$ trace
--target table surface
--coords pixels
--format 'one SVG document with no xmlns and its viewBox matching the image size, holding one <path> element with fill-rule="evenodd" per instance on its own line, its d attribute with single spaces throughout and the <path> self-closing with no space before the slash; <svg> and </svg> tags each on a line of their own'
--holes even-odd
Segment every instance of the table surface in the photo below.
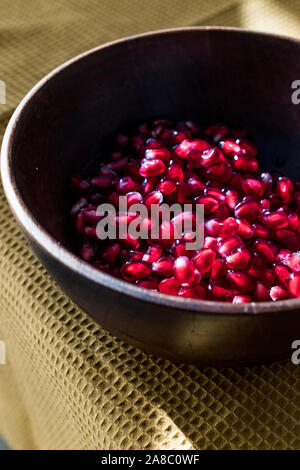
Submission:
<svg viewBox="0 0 300 470">
<path fill-rule="evenodd" d="M 0 199 L 0 339 L 6 343 L 7 365 L 0 365 L 0 432 L 13 449 L 260 449 L 300 448 L 299 415 L 300 368 L 289 362 L 249 368 L 230 369 L 198 368 L 148 356 L 114 337 L 97 325 L 60 290 L 29 249 L 12 216 L 1 189 Z M 2 136 L 10 115 L 21 98 L 42 76 L 67 59 L 91 47 L 116 38 L 149 30 L 186 25 L 219 24 L 271 30 L 300 36 L 300 4 L 295 1 L 235 1 L 165 0 L 102 0 L 53 0 L 49 3 L 42 0 L 2 0 L 0 20 L 1 46 L 0 79 L 6 81 L 7 103 L 0 106 L 0 132 Z"/>
</svg>

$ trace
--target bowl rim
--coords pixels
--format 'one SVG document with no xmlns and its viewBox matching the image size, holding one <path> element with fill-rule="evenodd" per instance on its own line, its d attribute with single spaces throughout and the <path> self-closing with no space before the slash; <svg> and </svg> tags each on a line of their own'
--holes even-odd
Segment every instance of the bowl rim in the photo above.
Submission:
<svg viewBox="0 0 300 470">
<path fill-rule="evenodd" d="M 176 297 L 142 288 L 103 272 L 89 264 L 67 248 L 63 247 L 33 216 L 23 200 L 16 183 L 11 165 L 12 153 L 12 147 L 15 131 L 24 109 L 41 88 L 51 79 L 67 68 L 91 55 L 100 51 L 117 45 L 135 40 L 141 40 L 153 36 L 194 32 L 217 32 L 222 31 L 229 34 L 245 34 L 289 41 L 300 45 L 300 40 L 295 39 L 288 36 L 238 28 L 228 27 L 202 26 L 195 26 L 155 30 L 114 40 L 88 50 L 68 60 L 50 72 L 43 78 L 25 95 L 13 113 L 7 126 L 3 139 L 1 151 L 1 175 L 4 191 L 11 209 L 17 221 L 24 233 L 46 252 L 49 256 L 55 258 L 56 262 L 62 263 L 69 269 L 98 284 L 144 301 L 176 309 L 186 310 L 186 313 L 229 315 L 240 315 L 261 314 L 291 310 L 300 309 L 300 299 L 290 299 L 278 301 L 254 302 L 243 304 L 234 304 L 222 301 L 200 300 Z"/>
</svg>

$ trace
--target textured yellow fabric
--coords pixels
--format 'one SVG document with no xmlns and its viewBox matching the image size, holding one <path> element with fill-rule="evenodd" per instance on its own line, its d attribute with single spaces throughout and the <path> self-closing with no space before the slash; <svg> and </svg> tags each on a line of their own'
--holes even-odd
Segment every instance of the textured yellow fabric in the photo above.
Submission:
<svg viewBox="0 0 300 470">
<path fill-rule="evenodd" d="M 7 344 L 7 365 L 0 365 L 0 432 L 14 449 L 206 449 L 259 449 L 300 448 L 299 410 L 300 366 L 284 363 L 248 368 L 216 370 L 212 368 L 200 369 L 193 366 L 174 364 L 162 359 L 154 359 L 113 337 L 92 321 L 62 293 L 31 252 L 15 223 L 1 189 L 0 200 L 0 338 Z M 244 1 L 156 0 L 1 0 L 0 29 L 0 78 L 7 83 L 7 105 L 0 105 L 0 131 L 2 135 L 9 116 L 18 102 L 34 83 L 53 68 L 74 55 L 108 40 L 147 30 L 185 25 L 220 24 L 261 28 L 300 35 L 300 6 L 298 1 Z"/>
</svg>

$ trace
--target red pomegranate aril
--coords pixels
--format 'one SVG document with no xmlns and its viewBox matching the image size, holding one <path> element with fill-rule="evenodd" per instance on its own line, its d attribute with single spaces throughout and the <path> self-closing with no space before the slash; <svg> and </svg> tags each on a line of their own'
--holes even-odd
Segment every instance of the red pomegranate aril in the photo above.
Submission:
<svg viewBox="0 0 300 470">
<path fill-rule="evenodd" d="M 112 186 L 113 176 L 111 175 L 100 175 L 102 176 L 98 176 L 91 179 L 91 183 L 92 187 L 95 187 L 99 189 L 107 189 Z"/>
<path fill-rule="evenodd" d="M 200 273 L 205 273 L 209 271 L 212 267 L 214 263 L 216 256 L 216 254 L 214 250 L 210 249 L 202 249 L 193 257 L 193 261 L 196 267 Z"/>
<path fill-rule="evenodd" d="M 225 238 L 227 239 L 219 239 L 218 242 L 217 252 L 223 257 L 226 256 L 234 250 L 243 246 L 243 243 L 241 239 L 238 235 L 234 235 L 236 236 Z"/>
<path fill-rule="evenodd" d="M 137 281 L 141 280 L 145 278 L 151 274 L 151 267 L 142 261 L 138 260 L 132 260 L 134 261 L 129 261 L 123 264 L 121 268 L 121 270 L 123 278 L 129 281 Z"/>
<path fill-rule="evenodd" d="M 277 253 L 275 248 L 273 244 L 270 242 L 266 240 L 262 239 L 257 239 L 254 244 L 254 248 L 257 253 L 262 255 L 266 261 L 266 262 L 271 263 L 274 261 Z"/>
<path fill-rule="evenodd" d="M 237 190 L 233 188 L 228 188 L 225 192 L 226 203 L 229 209 L 233 211 L 238 204 L 240 200 L 240 196 Z"/>
<path fill-rule="evenodd" d="M 139 204 L 142 203 L 143 199 L 142 195 L 138 192 L 130 192 L 126 194 L 126 195 L 128 210 L 130 210 L 130 207 L 135 204 Z"/>
<path fill-rule="evenodd" d="M 226 125 L 222 124 L 218 124 L 208 127 L 205 132 L 207 134 L 205 135 L 211 136 L 212 140 L 216 143 L 224 139 L 227 135 L 229 131 L 228 127 Z"/>
<path fill-rule="evenodd" d="M 211 148 L 207 148 L 209 149 L 203 151 L 200 158 L 201 164 L 201 166 L 206 167 L 211 167 L 221 162 L 223 158 L 223 155 L 221 150 L 217 147 L 213 147 Z"/>
<path fill-rule="evenodd" d="M 224 260 L 219 258 L 215 260 L 212 266 L 210 276 L 212 280 L 217 281 L 221 280 L 226 275 L 227 269 L 226 265 Z"/>
<path fill-rule="evenodd" d="M 194 265 L 188 257 L 184 256 L 179 256 L 175 261 L 173 267 L 173 273 L 176 280 L 180 286 L 185 287 L 190 287 L 193 282 L 195 278 L 195 269 Z"/>
<path fill-rule="evenodd" d="M 162 280 L 159 284 L 158 288 L 161 293 L 163 293 L 171 295 L 177 295 L 179 290 L 179 286 L 175 278 L 173 277 L 169 278 L 167 278 Z"/>
<path fill-rule="evenodd" d="M 300 272 L 300 252 L 296 252 L 287 256 L 283 262 L 288 268 L 294 272 Z"/>
<path fill-rule="evenodd" d="M 140 245 L 140 241 L 135 237 L 131 235 L 129 234 L 130 233 L 126 234 L 125 238 L 119 240 L 120 244 L 125 247 L 136 250 L 139 246 Z"/>
<path fill-rule="evenodd" d="M 164 163 L 162 160 L 156 159 L 151 160 L 143 159 L 141 163 L 140 169 L 139 171 L 140 175 L 146 178 L 158 175 L 163 174 L 166 168 Z"/>
<path fill-rule="evenodd" d="M 239 236 L 246 239 L 251 238 L 254 236 L 254 230 L 247 220 L 243 219 L 236 219 L 236 220 L 238 224 L 238 232 Z"/>
<path fill-rule="evenodd" d="M 259 206 L 258 203 L 254 200 L 249 199 L 245 198 L 244 200 L 237 205 L 234 211 L 234 213 L 235 217 L 240 218 L 245 218 L 246 220 L 250 220 L 250 221 L 255 219 L 259 216 L 261 211 Z"/>
<path fill-rule="evenodd" d="M 205 231 L 206 235 L 213 237 L 217 237 L 219 233 L 221 223 L 216 219 L 211 219 L 206 221 L 205 222 Z"/>
<path fill-rule="evenodd" d="M 258 150 L 254 143 L 249 141 L 249 140 L 242 138 L 241 139 L 237 139 L 236 142 L 237 143 L 241 146 L 242 149 L 244 154 L 245 154 L 252 157 L 256 157 L 258 153 Z"/>
<path fill-rule="evenodd" d="M 252 228 L 254 232 L 254 238 L 261 239 L 268 239 L 270 235 L 270 230 L 262 224 L 256 223 L 257 224 L 252 224 Z"/>
<path fill-rule="evenodd" d="M 254 288 L 253 293 L 254 300 L 261 302 L 270 300 L 269 289 L 267 285 L 261 281 L 257 281 Z"/>
<path fill-rule="evenodd" d="M 252 278 L 263 281 L 268 285 L 272 285 L 274 283 L 275 279 L 275 275 L 274 270 L 263 267 L 251 267 L 247 270 L 248 272 Z"/>
<path fill-rule="evenodd" d="M 197 204 L 203 204 L 204 206 L 204 212 L 205 214 L 209 214 L 215 212 L 219 207 L 219 202 L 214 197 L 208 196 L 200 196 L 194 199 Z"/>
<path fill-rule="evenodd" d="M 294 186 L 292 182 L 289 178 L 283 177 L 279 177 L 277 183 L 277 189 L 283 203 L 288 203 L 292 200 L 293 196 Z"/>
<path fill-rule="evenodd" d="M 183 171 L 181 167 L 178 163 L 174 163 L 170 165 L 167 170 L 167 176 L 168 176 L 172 179 L 177 182 L 182 182 L 184 178 Z"/>
<path fill-rule="evenodd" d="M 206 188 L 205 187 L 204 192 L 205 196 L 209 196 L 213 197 L 218 200 L 219 204 L 225 204 L 226 200 L 226 196 L 224 195 L 220 189 L 214 188 L 208 188 L 210 187 Z"/>
<path fill-rule="evenodd" d="M 180 158 L 188 158 L 189 153 L 192 151 L 202 152 L 209 148 L 210 148 L 210 144 L 204 140 L 197 139 L 192 141 L 185 139 L 176 147 L 175 152 Z"/>
<path fill-rule="evenodd" d="M 240 156 L 236 155 L 233 157 L 232 164 L 233 168 L 237 171 L 247 172 L 252 173 L 256 172 L 258 168 L 258 163 L 256 159 L 251 157 L 245 156 Z"/>
<path fill-rule="evenodd" d="M 125 168 L 128 164 L 128 157 L 124 157 L 120 159 L 119 160 L 113 161 L 107 164 L 108 167 L 115 171 L 118 171 Z"/>
<path fill-rule="evenodd" d="M 281 249 L 276 256 L 276 262 L 279 263 L 284 263 L 287 257 L 293 253 L 290 250 L 286 249 Z"/>
<path fill-rule="evenodd" d="M 226 141 L 221 141 L 220 144 L 219 144 L 222 150 L 226 155 L 231 156 L 238 155 L 242 153 L 242 149 L 241 149 L 240 145 L 235 142 L 231 140 L 224 140 Z"/>
<path fill-rule="evenodd" d="M 285 229 L 275 230 L 275 237 L 280 244 L 289 249 L 293 251 L 297 251 L 300 250 L 300 235 Z"/>
<path fill-rule="evenodd" d="M 234 251 L 225 257 L 228 268 L 236 270 L 242 270 L 246 268 L 250 260 L 251 256 L 250 252 L 245 248 L 239 248 L 235 251 Z"/>
<path fill-rule="evenodd" d="M 170 178 L 166 178 L 168 177 L 165 178 L 164 177 L 158 185 L 158 190 L 164 195 L 168 195 L 173 193 L 177 189 L 176 182 Z"/>
<path fill-rule="evenodd" d="M 253 287 L 253 278 L 245 271 L 233 270 L 229 270 L 226 275 L 226 279 L 230 282 L 234 289 L 241 293 L 250 293 Z"/>
<path fill-rule="evenodd" d="M 222 238 L 226 238 L 234 236 L 238 231 L 239 225 L 236 220 L 232 217 L 228 217 L 221 223 L 219 229 L 218 236 Z"/>
<path fill-rule="evenodd" d="M 263 186 L 261 182 L 255 179 L 251 179 L 249 178 L 245 180 L 244 181 L 242 185 L 243 190 L 247 196 L 248 195 L 262 196 L 264 192 L 264 190 Z"/>
<path fill-rule="evenodd" d="M 152 192 L 147 194 L 144 199 L 143 202 L 143 204 L 148 208 L 146 209 L 151 209 L 151 206 L 154 205 L 160 205 L 163 201 L 163 194 L 159 191 L 154 191 Z"/>
<path fill-rule="evenodd" d="M 120 252 L 120 244 L 118 243 L 114 243 L 104 248 L 104 249 L 101 254 L 101 259 L 106 263 L 110 265 L 114 265 L 117 260 Z"/>
<path fill-rule="evenodd" d="M 77 215 L 81 209 L 88 205 L 87 199 L 83 197 L 81 197 L 72 207 L 70 213 L 71 216 Z"/>
<path fill-rule="evenodd" d="M 156 149 L 146 149 L 145 154 L 145 158 L 148 159 L 152 160 L 156 159 L 161 160 L 165 162 L 167 162 L 170 160 L 171 156 L 170 151 L 166 148 L 160 148 Z"/>
<path fill-rule="evenodd" d="M 200 181 L 198 177 L 190 177 L 188 180 L 188 185 L 192 193 L 198 195 L 202 193 L 205 187 L 205 185 Z"/>
<path fill-rule="evenodd" d="M 97 249 L 93 243 L 85 242 L 84 241 L 82 248 L 81 246 L 80 255 L 85 261 L 90 262 L 94 259 Z"/>
<path fill-rule="evenodd" d="M 288 217 L 284 212 L 280 212 L 276 211 L 278 212 L 263 212 L 260 218 L 261 222 L 267 227 L 274 230 L 276 229 L 280 229 L 286 227 L 288 224 Z"/>
<path fill-rule="evenodd" d="M 285 266 L 280 265 L 276 265 L 275 264 L 274 269 L 276 276 L 277 279 L 281 284 L 286 285 L 287 280 L 289 276 L 291 273 L 289 269 Z"/>
<path fill-rule="evenodd" d="M 174 259 L 173 259 L 169 257 L 161 257 L 156 261 L 152 263 L 152 272 L 157 275 L 165 277 L 168 277 L 173 275 L 173 269 Z"/>
<path fill-rule="evenodd" d="M 293 273 L 289 276 L 288 283 L 288 289 L 290 294 L 294 297 L 299 298 L 300 296 L 300 273 Z"/>
<path fill-rule="evenodd" d="M 125 176 L 119 180 L 116 186 L 117 192 L 121 194 L 126 194 L 126 193 L 135 191 L 138 187 L 137 183 L 129 176 Z"/>
<path fill-rule="evenodd" d="M 233 299 L 232 303 L 235 304 L 245 303 L 249 303 L 252 302 L 252 298 L 250 296 L 244 295 L 236 295 Z"/>
<path fill-rule="evenodd" d="M 212 280 L 208 285 L 208 289 L 210 298 L 213 300 L 226 301 L 230 301 L 235 295 L 235 293 L 230 289 L 219 284 L 213 281 Z"/>
<path fill-rule="evenodd" d="M 270 290 L 269 294 L 272 300 L 274 301 L 283 300 L 289 298 L 290 296 L 287 290 L 285 289 L 281 286 L 273 286 Z"/>
<path fill-rule="evenodd" d="M 145 262 L 150 263 L 150 264 L 158 260 L 162 255 L 162 247 L 158 245 L 150 245 L 147 250 L 147 251 L 143 256 L 142 260 Z"/>
<path fill-rule="evenodd" d="M 271 206 L 271 204 L 269 200 L 267 199 L 262 199 L 259 201 L 261 208 L 261 209 L 265 210 L 269 210 Z"/>
<path fill-rule="evenodd" d="M 290 213 L 288 216 L 288 222 L 287 229 L 291 231 L 295 231 L 299 230 L 300 224 L 300 222 L 298 214 L 294 213 Z"/>
<path fill-rule="evenodd" d="M 213 249 L 211 250 L 216 251 L 218 243 L 217 239 L 215 237 L 211 236 L 206 236 L 203 243 L 203 249 Z"/>
<path fill-rule="evenodd" d="M 199 299 L 198 293 L 197 292 L 195 288 L 196 287 L 191 287 L 187 288 L 180 288 L 177 295 L 180 297 L 188 298 Z"/>
<path fill-rule="evenodd" d="M 137 281 L 136 285 L 143 288 L 155 291 L 157 291 L 158 287 L 158 283 L 157 279 L 152 278 L 148 277 L 150 278 L 146 278 L 140 281 Z"/>
</svg>

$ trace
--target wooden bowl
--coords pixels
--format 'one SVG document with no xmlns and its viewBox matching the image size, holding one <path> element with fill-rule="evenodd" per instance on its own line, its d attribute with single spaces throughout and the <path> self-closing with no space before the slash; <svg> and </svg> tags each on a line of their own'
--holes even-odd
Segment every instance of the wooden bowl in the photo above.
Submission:
<svg viewBox="0 0 300 470">
<path fill-rule="evenodd" d="M 67 192 L 70 176 L 77 172 L 89 172 L 102 155 L 108 138 L 124 125 L 128 126 L 157 116 L 181 120 L 187 118 L 210 123 L 221 121 L 231 124 L 237 123 L 250 130 L 261 151 L 263 166 L 269 170 L 277 170 L 293 177 L 300 176 L 300 107 L 291 103 L 292 82 L 300 77 L 300 42 L 288 38 L 233 29 L 203 27 L 153 32 L 113 42 L 87 52 L 62 65 L 39 82 L 26 96 L 16 110 L 7 128 L 2 147 L 1 170 L 5 192 L 15 216 L 34 251 L 49 272 L 72 299 L 105 328 L 126 341 L 155 355 L 201 365 L 226 366 L 266 362 L 291 357 L 291 343 L 300 337 L 300 299 L 235 305 L 222 302 L 204 301 L 172 297 L 142 289 L 101 272 L 81 260 L 73 253 L 67 214 L 70 203 Z"/>
</svg>

